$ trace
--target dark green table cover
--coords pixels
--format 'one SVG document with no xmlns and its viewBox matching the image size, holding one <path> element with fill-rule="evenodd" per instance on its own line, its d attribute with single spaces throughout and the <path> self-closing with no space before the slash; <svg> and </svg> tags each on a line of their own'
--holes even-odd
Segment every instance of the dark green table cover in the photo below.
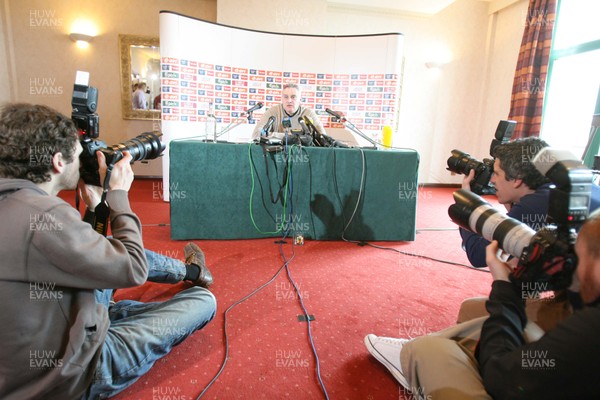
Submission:
<svg viewBox="0 0 600 400">
<path fill-rule="evenodd" d="M 417 174 L 419 159 L 418 152 L 408 150 L 386 151 L 338 148 L 290 147 L 288 152 L 266 152 L 262 146 L 255 144 L 207 143 L 199 141 L 185 140 L 170 142 L 170 192 L 171 238 L 176 240 L 189 239 L 240 239 L 283 236 L 286 231 L 289 236 L 302 235 L 306 239 L 339 240 L 343 237 L 350 240 L 411 241 L 415 239 L 416 205 L 418 195 Z"/>
</svg>

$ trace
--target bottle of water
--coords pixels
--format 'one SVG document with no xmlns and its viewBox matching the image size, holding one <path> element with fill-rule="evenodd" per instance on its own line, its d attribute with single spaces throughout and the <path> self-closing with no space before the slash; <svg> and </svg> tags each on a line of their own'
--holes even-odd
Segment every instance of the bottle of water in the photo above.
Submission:
<svg viewBox="0 0 600 400">
<path fill-rule="evenodd" d="M 217 121 L 214 112 L 214 106 L 212 102 L 210 102 L 207 114 L 205 126 L 205 134 L 206 140 L 212 139 L 215 143 L 217 140 Z"/>
</svg>

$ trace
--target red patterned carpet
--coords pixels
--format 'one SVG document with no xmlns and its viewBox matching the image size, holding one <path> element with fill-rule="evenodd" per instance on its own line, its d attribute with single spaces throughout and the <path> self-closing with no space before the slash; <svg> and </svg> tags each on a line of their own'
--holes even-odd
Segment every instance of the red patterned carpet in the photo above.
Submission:
<svg viewBox="0 0 600 400">
<path fill-rule="evenodd" d="M 377 248 L 338 241 L 308 241 L 302 246 L 292 247 L 290 240 L 282 248 L 288 258 L 295 252 L 289 270 L 300 291 L 309 314 L 316 318 L 311 322 L 312 336 L 320 362 L 321 377 L 330 399 L 411 399 L 411 395 L 403 392 L 386 369 L 370 356 L 362 341 L 367 333 L 400 337 L 418 336 L 444 328 L 454 323 L 461 300 L 468 297 L 487 295 L 491 278 L 488 273 Z M 202 398 L 209 399 L 325 399 L 316 371 L 316 360 L 310 345 L 306 322 L 297 321 L 303 311 L 284 268 L 271 284 L 228 312 L 229 360 L 222 374 Z M 222 364 L 225 351 L 223 329 L 224 311 L 268 281 L 281 269 L 284 263 L 274 239 L 232 241 L 196 241 L 206 254 L 207 262 L 215 278 L 214 293 L 218 301 L 217 317 L 204 329 L 195 333 L 154 366 L 152 370 L 116 399 L 195 399 L 216 374 Z M 419 256 L 426 256 L 466 264 L 456 227 L 447 217 L 447 208 L 452 202 L 452 189 L 420 187 L 417 218 L 418 235 L 415 242 L 381 242 L 376 244 Z M 169 240 L 169 205 L 160 200 L 161 184 L 153 180 L 137 180 L 131 192 L 132 205 L 144 224 L 145 247 L 182 260 L 184 242 Z M 183 287 L 148 283 L 138 288 L 117 291 L 117 299 L 129 298 L 152 301 L 168 298 Z M 245 221 L 226 221 L 235 225 Z"/>
</svg>

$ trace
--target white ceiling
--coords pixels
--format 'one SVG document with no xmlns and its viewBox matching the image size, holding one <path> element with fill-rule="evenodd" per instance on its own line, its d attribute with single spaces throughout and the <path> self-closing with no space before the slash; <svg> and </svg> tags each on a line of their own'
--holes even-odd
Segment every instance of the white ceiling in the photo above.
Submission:
<svg viewBox="0 0 600 400">
<path fill-rule="evenodd" d="M 427 15 L 434 15 L 456 1 L 457 0 L 327 0 L 328 4 L 350 7 L 355 7 L 361 9 L 370 9 L 387 10 L 400 13 Z M 491 0 L 482 0 L 486 2 Z"/>
</svg>

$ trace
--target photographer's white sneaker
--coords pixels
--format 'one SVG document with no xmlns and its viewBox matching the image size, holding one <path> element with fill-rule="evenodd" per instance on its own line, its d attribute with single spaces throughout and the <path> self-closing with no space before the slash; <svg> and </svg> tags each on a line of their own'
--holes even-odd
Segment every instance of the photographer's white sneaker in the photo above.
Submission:
<svg viewBox="0 0 600 400">
<path fill-rule="evenodd" d="M 411 389 L 403 372 L 400 362 L 400 355 L 403 345 L 411 340 L 408 339 L 383 337 L 379 337 L 373 334 L 369 334 L 364 338 L 364 342 L 369 352 L 390 371 L 396 380 L 405 388 L 410 391 Z"/>
</svg>

